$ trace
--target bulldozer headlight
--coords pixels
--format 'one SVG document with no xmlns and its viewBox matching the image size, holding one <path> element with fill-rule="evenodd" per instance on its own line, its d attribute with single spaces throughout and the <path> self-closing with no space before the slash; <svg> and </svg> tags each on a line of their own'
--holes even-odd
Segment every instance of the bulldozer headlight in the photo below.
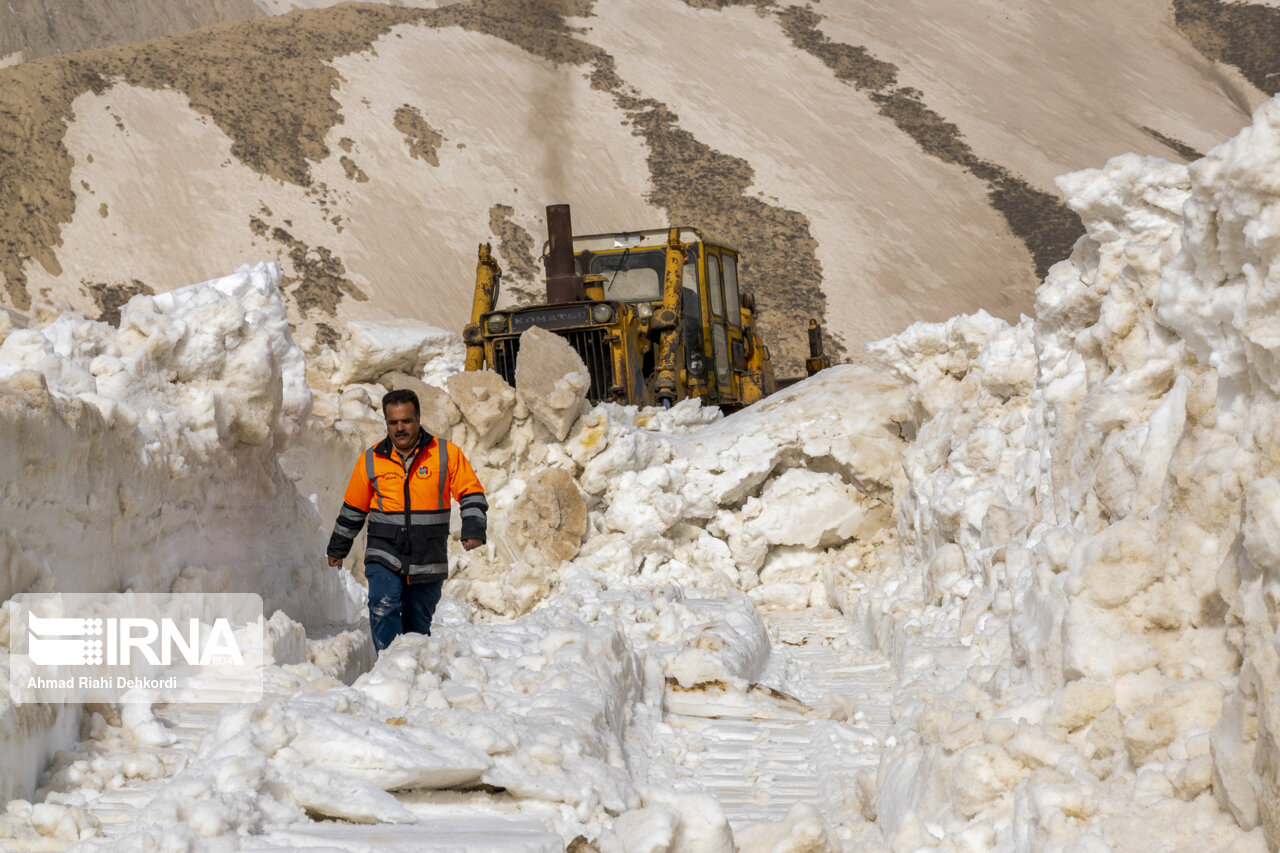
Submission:
<svg viewBox="0 0 1280 853">
<path fill-rule="evenodd" d="M 613 319 L 613 307 L 604 303 L 598 303 L 592 307 L 591 314 L 592 320 L 597 323 L 606 323 Z"/>
<path fill-rule="evenodd" d="M 506 331 L 508 326 L 507 319 L 503 314 L 494 314 L 489 317 L 486 323 L 487 329 L 491 334 L 498 334 Z"/>
<path fill-rule="evenodd" d="M 654 312 L 651 304 L 647 302 L 641 302 L 636 305 L 636 313 L 640 320 L 648 320 L 652 318 Z"/>
</svg>

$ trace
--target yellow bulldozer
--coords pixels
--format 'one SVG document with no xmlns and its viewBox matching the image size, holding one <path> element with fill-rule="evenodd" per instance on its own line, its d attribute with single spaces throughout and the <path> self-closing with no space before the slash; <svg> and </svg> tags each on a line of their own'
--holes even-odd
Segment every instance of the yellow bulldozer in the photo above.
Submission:
<svg viewBox="0 0 1280 853">
<path fill-rule="evenodd" d="M 547 206 L 548 240 L 543 252 L 547 297 L 545 304 L 495 311 L 502 273 L 487 243 L 479 247 L 472 316 L 464 331 L 467 370 L 491 368 L 513 385 L 521 333 L 535 325 L 566 338 L 585 364 L 590 377 L 589 400 L 665 407 L 692 396 L 731 411 L 753 403 L 777 388 L 770 352 L 758 333 L 754 298 L 739 289 L 737 249 L 697 228 L 683 227 L 579 236 L 573 236 L 568 204 Z M 811 321 L 809 374 L 827 365 L 816 324 Z"/>
</svg>

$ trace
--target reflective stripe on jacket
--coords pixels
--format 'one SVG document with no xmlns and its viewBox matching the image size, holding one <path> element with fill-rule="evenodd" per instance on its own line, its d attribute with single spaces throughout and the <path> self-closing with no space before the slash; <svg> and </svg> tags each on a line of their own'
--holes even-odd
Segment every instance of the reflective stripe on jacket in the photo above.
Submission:
<svg viewBox="0 0 1280 853">
<path fill-rule="evenodd" d="M 421 432 L 413 463 L 406 470 L 389 437 L 365 452 L 356 462 L 345 491 L 343 504 L 326 551 L 330 557 L 345 558 L 366 519 L 369 525 L 364 563 L 376 562 L 417 577 L 447 577 L 447 545 L 451 499 L 457 499 L 461 516 L 461 537 L 486 540 L 487 504 L 481 485 L 465 455 L 454 445 Z M 445 463 L 445 478 L 439 478 L 442 447 Z"/>
</svg>

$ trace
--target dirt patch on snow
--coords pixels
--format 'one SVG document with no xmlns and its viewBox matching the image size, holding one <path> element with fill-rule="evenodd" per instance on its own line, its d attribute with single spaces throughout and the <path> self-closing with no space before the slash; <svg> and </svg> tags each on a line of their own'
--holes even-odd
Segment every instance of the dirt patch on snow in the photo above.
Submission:
<svg viewBox="0 0 1280 853">
<path fill-rule="evenodd" d="M 1141 129 L 1150 136 L 1173 151 L 1186 162 L 1190 162 L 1202 158 L 1204 154 L 1182 141 L 1167 135 L 1153 128 L 1144 125 Z"/>
<path fill-rule="evenodd" d="M 73 163 L 62 141 L 73 97 L 84 91 L 104 92 L 108 84 L 99 74 L 68 66 L 64 60 L 39 60 L 0 70 L 0 275 L 4 275 L 6 294 L 12 306 L 24 311 L 32 307 L 22 266 L 32 258 L 55 274 L 58 266 L 53 249 L 61 244 L 60 231 L 62 223 L 70 221 L 77 197 L 69 182 Z"/>
<path fill-rule="evenodd" d="M 352 158 L 343 154 L 340 158 L 340 162 L 348 179 L 360 183 L 367 183 L 369 179 L 368 175 L 362 170 Z"/>
<path fill-rule="evenodd" d="M 597 48 L 577 39 L 564 18 L 590 15 L 593 0 L 473 0 L 438 9 L 429 22 L 434 26 L 457 26 L 496 37 L 555 64 L 581 65 L 591 61 L 599 52 Z"/>
<path fill-rule="evenodd" d="M 791 6 L 778 11 L 777 15 L 784 31 L 796 47 L 820 59 L 839 80 L 853 85 L 856 89 L 876 92 L 894 87 L 897 82 L 897 66 L 874 57 L 864 47 L 833 42 L 817 29 L 822 17 L 808 7 Z"/>
<path fill-rule="evenodd" d="M 289 257 L 296 275 L 282 277 L 281 287 L 286 297 L 291 297 L 302 317 L 306 319 L 311 311 L 318 310 L 330 316 L 336 315 L 339 302 L 345 295 L 362 302 L 370 297 L 346 277 L 346 268 L 342 261 L 324 246 L 312 247 L 294 237 L 290 232 L 279 226 L 272 227 L 258 217 L 251 217 L 249 226 L 258 236 L 267 237 L 287 248 Z"/>
<path fill-rule="evenodd" d="M 141 294 L 153 295 L 155 292 L 153 288 L 143 282 L 134 279 L 126 283 L 85 283 L 100 312 L 97 320 L 118 327 L 120 319 L 120 309 L 134 296 Z"/>
<path fill-rule="evenodd" d="M 323 322 L 315 323 L 315 338 L 318 345 L 325 348 L 331 349 L 336 348 L 341 339 L 341 334 L 329 324 Z"/>
<path fill-rule="evenodd" d="M 944 162 L 962 167 L 987 184 L 988 200 L 1032 255 L 1038 277 L 1043 279 L 1051 265 L 1067 257 L 1084 228 L 1078 216 L 1058 197 L 1037 189 L 999 164 L 978 157 L 963 137 L 958 127 L 927 106 L 920 91 L 897 85 L 897 67 L 878 59 L 863 47 L 833 42 L 817 28 L 822 18 L 810 8 L 792 6 L 777 12 L 782 28 L 795 46 L 822 60 L 839 80 L 868 93 L 880 112 L 920 146 L 922 150 Z M 1029 302 L 1030 289 L 1017 302 Z"/>
<path fill-rule="evenodd" d="M 1215 0 L 1173 0 L 1176 25 L 1198 51 L 1207 58 L 1233 66 L 1263 93 L 1270 94 L 1280 91 L 1280 8 L 1256 4 Z"/>
<path fill-rule="evenodd" d="M 526 229 L 512 219 L 515 212 L 513 207 L 503 204 L 495 204 L 490 209 L 489 226 L 498 243 L 498 253 L 505 266 L 502 282 L 502 289 L 511 295 L 515 305 L 525 305 L 545 300 L 546 292 L 539 285 L 543 271 L 536 259 L 534 238 Z"/>
<path fill-rule="evenodd" d="M 415 159 L 421 159 L 433 166 L 439 166 L 438 151 L 445 139 L 441 133 L 430 126 L 417 108 L 406 104 L 395 110 L 393 126 L 403 134 L 408 145 L 410 155 Z"/>
</svg>

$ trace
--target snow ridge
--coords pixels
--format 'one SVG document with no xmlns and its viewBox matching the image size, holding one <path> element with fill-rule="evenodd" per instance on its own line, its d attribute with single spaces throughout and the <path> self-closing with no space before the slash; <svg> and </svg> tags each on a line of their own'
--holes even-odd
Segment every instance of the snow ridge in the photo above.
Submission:
<svg viewBox="0 0 1280 853">
<path fill-rule="evenodd" d="M 968 647 L 971 654 L 949 669 L 951 686 L 915 707 L 900 735 L 912 745 L 887 757 L 880 770 L 881 829 L 895 847 L 948 842 L 964 849 L 1060 849 L 1072 843 L 1133 850 L 1155 836 L 1184 847 L 1260 849 L 1280 843 L 1274 768 L 1277 660 L 1274 633 L 1275 474 L 1269 447 L 1276 411 L 1273 296 L 1275 169 L 1280 101 L 1260 108 L 1252 127 L 1189 168 L 1129 154 L 1059 182 L 1089 232 L 1038 290 L 1036 317 L 1012 326 L 979 316 L 914 327 L 873 349 L 908 382 L 924 417 L 918 438 L 903 456 L 905 476 L 895 494 L 904 571 L 870 584 L 868 599 L 856 605 L 859 621 L 910 671 L 940 665 L 930 646 Z M 933 671 L 931 693 L 949 678 Z"/>
</svg>

